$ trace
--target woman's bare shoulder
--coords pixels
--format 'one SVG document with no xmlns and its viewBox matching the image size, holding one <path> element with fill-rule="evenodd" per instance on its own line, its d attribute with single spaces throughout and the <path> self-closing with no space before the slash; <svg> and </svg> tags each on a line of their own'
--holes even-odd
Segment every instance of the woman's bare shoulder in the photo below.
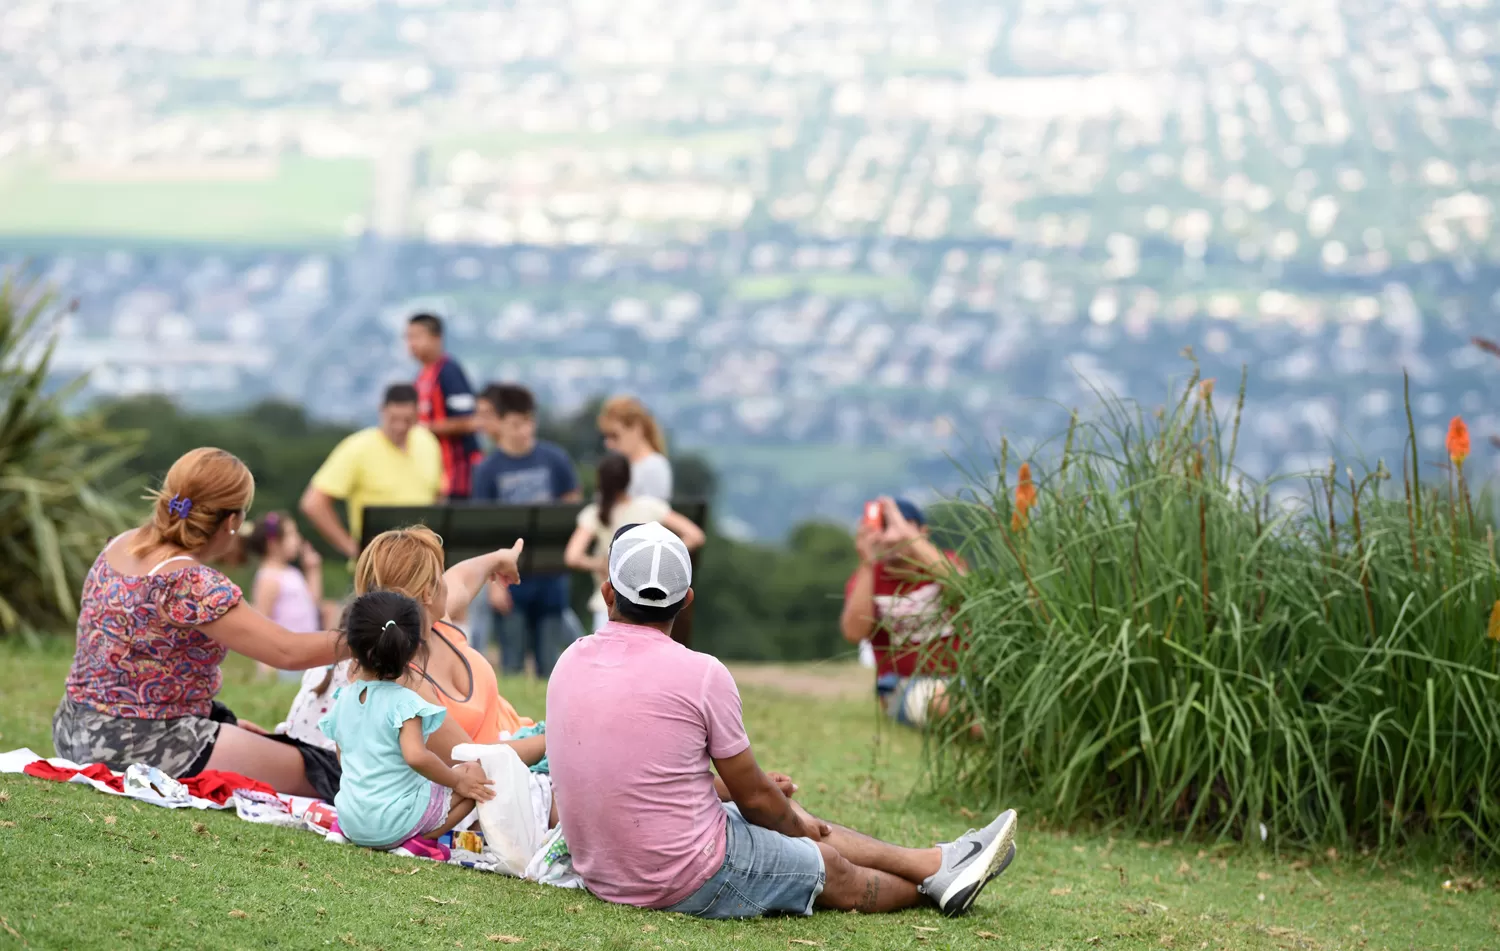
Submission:
<svg viewBox="0 0 1500 951">
<path fill-rule="evenodd" d="M 430 679 L 433 675 L 433 671 L 429 668 L 427 677 L 423 677 L 420 673 L 414 671 L 409 673 L 407 677 L 403 679 L 402 683 L 428 701 L 439 705 L 443 705 L 443 698 Z"/>
<path fill-rule="evenodd" d="M 455 668 L 461 668 L 465 666 L 459 659 L 459 654 L 468 662 L 468 666 L 474 669 L 477 675 L 487 670 L 493 675 L 493 667 L 483 653 L 471 645 L 463 631 L 455 626 L 451 626 L 449 630 L 449 643 L 454 647 L 455 651 L 451 659 Z"/>
<path fill-rule="evenodd" d="M 140 559 L 131 553 L 130 548 L 140 529 L 132 528 L 112 538 L 103 548 L 100 553 L 100 558 L 121 574 L 132 574 L 137 566 Z"/>
<path fill-rule="evenodd" d="M 445 689 L 449 687 L 462 666 L 457 654 L 449 647 L 461 645 L 464 639 L 430 631 L 425 644 L 426 655 L 420 659 L 420 665 L 430 679 L 437 681 L 438 685 Z M 427 683 L 427 678 L 418 677 Z M 449 646 L 445 646 L 443 641 L 447 641 Z"/>
</svg>

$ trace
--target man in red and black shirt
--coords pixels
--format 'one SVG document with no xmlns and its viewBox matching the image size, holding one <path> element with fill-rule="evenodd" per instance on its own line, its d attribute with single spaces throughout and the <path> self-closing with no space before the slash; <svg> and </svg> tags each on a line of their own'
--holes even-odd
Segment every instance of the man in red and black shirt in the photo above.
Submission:
<svg viewBox="0 0 1500 951">
<path fill-rule="evenodd" d="M 442 450 L 443 472 L 442 495 L 448 499 L 466 499 L 471 495 L 473 469 L 480 457 L 480 447 L 476 434 L 475 395 L 461 367 L 445 352 L 442 321 L 436 315 L 420 313 L 409 319 L 405 339 L 412 357 L 423 365 L 416 383 L 419 399 L 419 421 L 438 438 Z"/>
<path fill-rule="evenodd" d="M 956 667 L 956 652 L 963 646 L 943 602 L 942 579 L 950 572 L 966 572 L 966 566 L 955 552 L 938 549 L 929 539 L 923 512 L 909 500 L 880 499 L 881 525 L 862 522 L 855 541 L 861 563 L 848 581 L 840 625 L 844 636 L 852 645 L 869 639 L 876 655 L 877 695 L 887 715 L 902 723 L 920 727 L 946 711 L 945 689 Z"/>
</svg>

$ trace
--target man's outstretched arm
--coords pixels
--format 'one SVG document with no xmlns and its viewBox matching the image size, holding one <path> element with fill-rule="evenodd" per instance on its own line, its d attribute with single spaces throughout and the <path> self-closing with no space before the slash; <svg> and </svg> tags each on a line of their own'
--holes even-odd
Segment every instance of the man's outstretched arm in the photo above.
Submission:
<svg viewBox="0 0 1500 951">
<path fill-rule="evenodd" d="M 802 837 L 819 840 L 831 832 L 828 824 L 810 816 L 800 815 L 775 781 L 760 768 L 751 749 L 747 748 L 733 757 L 713 760 L 715 768 L 731 800 L 735 803 L 746 820 L 754 824 L 790 837 Z"/>
</svg>

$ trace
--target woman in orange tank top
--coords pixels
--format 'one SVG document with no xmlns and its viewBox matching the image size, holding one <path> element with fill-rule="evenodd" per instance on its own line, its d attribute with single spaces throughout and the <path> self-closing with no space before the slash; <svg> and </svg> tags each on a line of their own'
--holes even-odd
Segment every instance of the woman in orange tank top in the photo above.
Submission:
<svg viewBox="0 0 1500 951">
<path fill-rule="evenodd" d="M 493 668 L 483 655 L 468 644 L 465 633 L 447 619 L 433 623 L 429 635 L 429 652 L 436 641 L 451 648 L 463 667 L 463 676 L 456 678 L 457 684 L 472 683 L 472 689 L 465 695 L 451 695 L 424 665 L 417 665 L 413 667 L 433 689 L 443 705 L 474 742 L 488 744 L 497 742 L 501 733 L 513 733 L 526 726 L 534 725 L 534 720 L 520 717 L 510 703 L 498 693 L 498 684 Z"/>
<path fill-rule="evenodd" d="M 450 714 L 430 739 L 427 746 L 450 763 L 452 747 L 469 742 L 488 744 L 498 742 L 502 733 L 513 733 L 535 721 L 521 717 L 499 693 L 494 670 L 486 658 L 469 645 L 463 632 L 449 618 L 463 612 L 491 576 L 501 583 L 513 583 L 520 544 L 463 562 L 445 571 L 441 538 L 423 525 L 380 533 L 358 557 L 354 578 L 356 594 L 381 589 L 397 590 L 420 602 L 431 621 L 426 632 L 423 654 L 413 666 L 423 682 L 418 692 L 431 702 L 442 705 Z"/>
</svg>

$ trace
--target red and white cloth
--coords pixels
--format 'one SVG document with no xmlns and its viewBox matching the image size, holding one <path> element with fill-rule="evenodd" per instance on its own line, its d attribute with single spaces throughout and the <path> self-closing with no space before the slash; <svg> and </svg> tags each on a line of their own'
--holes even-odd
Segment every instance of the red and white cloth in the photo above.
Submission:
<svg viewBox="0 0 1500 951">
<path fill-rule="evenodd" d="M 242 790 L 268 794 L 275 798 L 277 794 L 272 787 L 236 773 L 221 771 L 206 771 L 181 781 L 192 797 L 194 806 L 200 808 L 225 808 L 232 804 L 228 801 Z M 127 796 L 124 774 L 111 771 L 105 765 L 96 763 L 82 768 L 55 765 L 47 760 L 39 759 L 23 767 L 22 772 L 35 778 L 63 782 L 73 782 L 78 776 L 97 788 L 102 785 L 106 791 Z"/>
<path fill-rule="evenodd" d="M 126 774 L 114 771 L 102 764 L 81 765 L 60 757 L 44 758 L 29 749 L 23 748 L 0 755 L 0 773 L 23 774 L 40 779 L 89 785 L 101 792 L 168 808 L 223 809 L 235 808 L 242 818 L 256 822 L 275 822 L 274 815 L 294 817 L 300 825 L 300 817 L 315 800 L 279 795 L 268 785 L 236 773 L 221 771 L 206 771 L 179 782 L 186 792 L 185 796 L 162 795 L 158 788 L 148 783 L 127 783 Z"/>
</svg>

